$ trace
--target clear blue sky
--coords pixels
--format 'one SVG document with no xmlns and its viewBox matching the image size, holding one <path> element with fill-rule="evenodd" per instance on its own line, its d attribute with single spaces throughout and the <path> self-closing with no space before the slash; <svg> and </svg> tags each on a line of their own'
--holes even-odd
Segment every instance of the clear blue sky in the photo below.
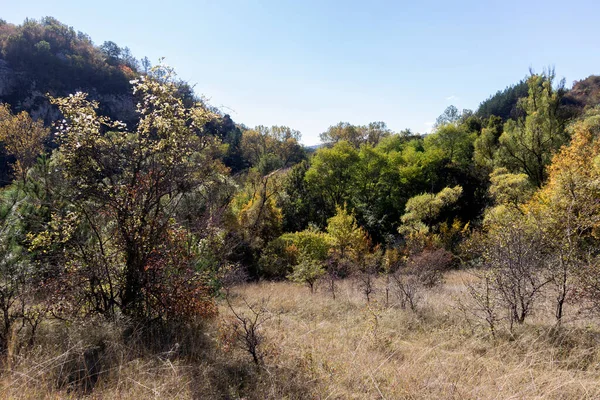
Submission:
<svg viewBox="0 0 600 400">
<path fill-rule="evenodd" d="M 166 56 L 166 63 L 176 68 L 180 77 L 195 85 L 195 91 L 208 97 L 212 104 L 231 114 L 234 120 L 247 125 L 286 125 L 302 131 L 304 144 L 318 144 L 318 134 L 339 121 L 361 124 L 381 120 L 394 130 L 409 128 L 418 132 L 427 132 L 435 118 L 449 105 L 474 109 L 491 94 L 524 77 L 530 67 L 539 72 L 548 65 L 555 66 L 558 77 L 566 77 L 569 87 L 573 80 L 600 73 L 600 4 L 597 0 L 545 1 L 426 1 L 330 1 L 294 0 L 242 1 L 212 0 L 131 1 L 1 0 L 0 17 L 12 23 L 21 23 L 24 19 L 51 16 L 90 35 L 97 45 L 109 39 L 123 47 L 128 46 L 137 58 L 147 56 L 153 61 Z"/>
</svg>

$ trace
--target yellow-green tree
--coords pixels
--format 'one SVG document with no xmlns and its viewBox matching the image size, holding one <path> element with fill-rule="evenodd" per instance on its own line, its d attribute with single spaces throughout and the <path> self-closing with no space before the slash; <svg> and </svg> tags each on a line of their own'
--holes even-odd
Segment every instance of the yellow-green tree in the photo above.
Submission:
<svg viewBox="0 0 600 400">
<path fill-rule="evenodd" d="M 49 129 L 45 128 L 41 121 L 33 121 L 29 114 L 23 111 L 15 115 L 12 114 L 7 104 L 0 104 L 0 141 L 2 141 L 8 153 L 14 156 L 16 160 L 13 167 L 16 174 L 21 181 L 25 183 L 27 176 L 27 172 L 34 164 L 38 156 L 44 152 L 44 143 L 49 133 Z"/>
<path fill-rule="evenodd" d="M 462 193 L 462 187 L 456 186 L 451 188 L 447 187 L 435 194 L 431 193 L 425 193 L 412 197 L 406 202 L 405 213 L 401 218 L 402 224 L 399 228 L 399 233 L 403 234 L 408 237 L 415 236 L 422 236 L 429 233 L 431 225 L 440 214 L 444 208 L 452 205 L 457 202 Z"/>
<path fill-rule="evenodd" d="M 355 217 L 347 211 L 346 207 L 336 206 L 336 215 L 332 217 L 328 220 L 327 231 L 330 237 L 332 250 L 337 253 L 340 259 L 347 257 L 356 259 L 369 251 L 369 240 L 367 234 L 358 224 Z"/>
<path fill-rule="evenodd" d="M 252 169 L 247 176 L 245 187 L 237 195 L 233 202 L 233 210 L 237 217 L 237 221 L 245 239 L 249 243 L 256 249 L 264 247 L 268 243 L 282 234 L 282 214 L 280 209 L 277 204 L 277 197 L 280 192 L 281 178 L 276 171 L 264 176 Z"/>
</svg>

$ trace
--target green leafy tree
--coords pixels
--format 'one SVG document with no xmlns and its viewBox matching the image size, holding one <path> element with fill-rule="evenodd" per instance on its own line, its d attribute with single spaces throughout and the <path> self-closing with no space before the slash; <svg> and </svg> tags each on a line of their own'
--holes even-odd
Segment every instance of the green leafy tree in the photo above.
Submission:
<svg viewBox="0 0 600 400">
<path fill-rule="evenodd" d="M 325 198 L 317 191 L 312 189 L 308 184 L 305 179 L 306 174 L 310 167 L 309 162 L 305 160 L 293 166 L 286 174 L 282 184 L 282 189 L 278 200 L 278 204 L 282 210 L 283 218 L 282 224 L 284 232 L 297 232 L 305 229 L 312 223 L 320 227 L 324 227 L 329 216 L 328 205 Z"/>
<path fill-rule="evenodd" d="M 362 126 L 358 126 L 345 122 L 341 122 L 336 125 L 328 127 L 328 130 L 320 134 L 321 142 L 334 144 L 343 141 L 345 141 L 357 148 L 364 144 L 376 145 L 383 139 L 391 135 L 391 131 L 389 130 L 384 122 L 378 121 L 380 122 L 372 122 L 367 125 Z"/>
<path fill-rule="evenodd" d="M 527 80 L 523 79 L 518 83 L 507 87 L 503 90 L 500 90 L 481 103 L 476 113 L 480 118 L 487 119 L 493 116 L 499 117 L 502 121 L 506 121 L 509 119 L 518 119 L 521 112 L 519 109 L 518 104 L 520 99 L 528 96 L 528 87 Z"/>
<path fill-rule="evenodd" d="M 311 293 L 314 293 L 314 287 L 316 282 L 325 274 L 325 270 L 321 262 L 310 257 L 309 255 L 301 254 L 300 258 L 300 262 L 293 267 L 293 272 L 287 277 L 292 281 L 299 283 L 306 284 L 310 289 Z"/>
<path fill-rule="evenodd" d="M 320 231 L 316 227 L 312 226 L 303 231 L 292 233 L 288 233 L 281 236 L 281 239 L 294 246 L 302 254 L 312 259 L 317 260 L 322 262 L 326 260 L 331 246 L 331 239 L 329 235 Z"/>
<path fill-rule="evenodd" d="M 499 117 L 491 116 L 487 121 L 487 123 L 473 143 L 474 147 L 473 162 L 474 160 L 476 166 L 482 167 L 491 170 L 494 166 L 495 161 L 497 157 L 496 155 L 499 145 L 498 141 L 503 129 L 502 121 Z"/>
<path fill-rule="evenodd" d="M 360 223 L 375 241 L 382 242 L 393 240 L 389 233 L 394 231 L 394 225 L 401 213 L 400 204 L 402 205 L 406 194 L 401 181 L 401 176 L 398 169 L 391 163 L 390 156 L 379 148 L 368 145 L 362 145 L 359 152 L 359 160 L 356 165 L 354 178 L 351 183 L 351 202 L 354 206 L 354 210 Z"/>
<path fill-rule="evenodd" d="M 300 132 L 287 127 L 279 126 L 266 127 L 258 125 L 255 129 L 243 131 L 240 146 L 242 154 L 252 166 L 257 166 L 260 171 L 265 175 L 279 168 L 288 167 L 302 161 L 305 157 L 304 151 L 299 142 L 301 136 Z"/>
<path fill-rule="evenodd" d="M 473 151 L 473 143 L 475 139 L 475 134 L 469 132 L 464 126 L 451 123 L 438 126 L 435 132 L 427 136 L 425 140 L 425 148 L 435 148 L 440 150 L 451 162 L 459 164 L 467 164 L 471 162 Z"/>
<path fill-rule="evenodd" d="M 329 210 L 334 210 L 336 206 L 342 205 L 350 199 L 351 188 L 355 175 L 355 169 L 359 160 L 359 155 L 357 150 L 349 143 L 345 141 L 341 141 L 331 148 L 322 148 L 318 150 L 311 160 L 311 165 L 305 176 L 306 183 L 314 193 L 320 193 L 324 198 Z"/>
<path fill-rule="evenodd" d="M 234 213 L 237 217 L 238 224 L 246 241 L 250 243 L 253 248 L 257 250 L 263 247 L 272 240 L 281 235 L 282 217 L 281 211 L 277 204 L 277 199 L 280 189 L 282 179 L 277 172 L 273 172 L 266 176 L 262 176 L 258 171 L 251 170 L 247 177 L 245 188 L 239 192 L 237 194 L 233 201 L 233 209 Z"/>
<path fill-rule="evenodd" d="M 8 352 L 10 341 L 20 346 L 21 333 L 29 330 L 29 344 L 33 344 L 38 326 L 48 310 L 47 304 L 44 300 L 45 296 L 43 285 L 40 285 L 40 278 L 30 256 L 22 245 L 24 225 L 22 221 L 27 212 L 24 208 L 27 198 L 22 188 L 20 181 L 0 191 L 0 352 Z"/>
<path fill-rule="evenodd" d="M 436 120 L 434 127 L 435 128 L 448 124 L 454 124 L 458 122 L 461 118 L 461 112 L 453 105 L 449 105 L 444 111 Z"/>
<path fill-rule="evenodd" d="M 499 139 L 500 147 L 498 151 L 498 165 L 506 167 L 512 172 L 525 173 L 534 185 L 541 187 L 546 178 L 545 168 L 550 162 L 554 153 L 569 139 L 565 128 L 565 122 L 559 115 L 560 100 L 563 94 L 564 81 L 557 89 L 553 88 L 555 73 L 551 71 L 542 75 L 532 75 L 528 80 L 529 96 L 520 100 L 519 105 L 526 114 L 526 117 L 516 121 L 510 120 L 504 125 L 504 132 Z"/>
</svg>

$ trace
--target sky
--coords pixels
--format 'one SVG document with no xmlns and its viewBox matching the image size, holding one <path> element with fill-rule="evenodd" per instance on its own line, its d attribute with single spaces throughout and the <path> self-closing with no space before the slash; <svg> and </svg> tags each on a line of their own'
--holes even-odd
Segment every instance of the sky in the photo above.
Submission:
<svg viewBox="0 0 600 400">
<path fill-rule="evenodd" d="M 407 128 L 416 132 L 427 133 L 436 119 L 449 105 L 476 110 L 480 102 L 497 91 L 517 82 L 528 74 L 530 68 L 537 72 L 553 65 L 559 78 L 565 78 L 568 86 L 574 81 L 600 72 L 600 26 L 597 17 L 600 13 L 600 4 L 597 0 L 545 1 L 486 0 L 470 1 L 384 1 L 270 0 L 262 1 L 222 0 L 173 0 L 167 1 L 105 0 L 101 1 L 33 0 L 22 1 L 0 0 L 0 18 L 19 25 L 26 18 L 54 17 L 77 30 L 87 33 L 97 45 L 109 40 L 128 47 L 137 58 L 147 57 L 155 63 L 162 57 L 176 70 L 180 78 L 192 84 L 197 94 L 206 96 L 212 104 L 248 127 L 259 125 L 285 125 L 301 131 L 304 145 L 318 144 L 320 132 L 341 121 L 362 125 L 374 121 L 384 121 L 394 132 Z"/>
</svg>

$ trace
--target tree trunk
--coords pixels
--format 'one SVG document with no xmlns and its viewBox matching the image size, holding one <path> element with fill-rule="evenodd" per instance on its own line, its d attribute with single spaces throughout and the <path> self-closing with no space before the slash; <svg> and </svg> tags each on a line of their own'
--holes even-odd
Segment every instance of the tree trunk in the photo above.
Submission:
<svg viewBox="0 0 600 400">
<path fill-rule="evenodd" d="M 121 301 L 121 309 L 124 314 L 132 316 L 139 314 L 140 310 L 142 294 L 141 296 L 144 263 L 140 254 L 136 250 L 131 250 L 127 252 L 125 271 L 125 285 Z"/>
</svg>

